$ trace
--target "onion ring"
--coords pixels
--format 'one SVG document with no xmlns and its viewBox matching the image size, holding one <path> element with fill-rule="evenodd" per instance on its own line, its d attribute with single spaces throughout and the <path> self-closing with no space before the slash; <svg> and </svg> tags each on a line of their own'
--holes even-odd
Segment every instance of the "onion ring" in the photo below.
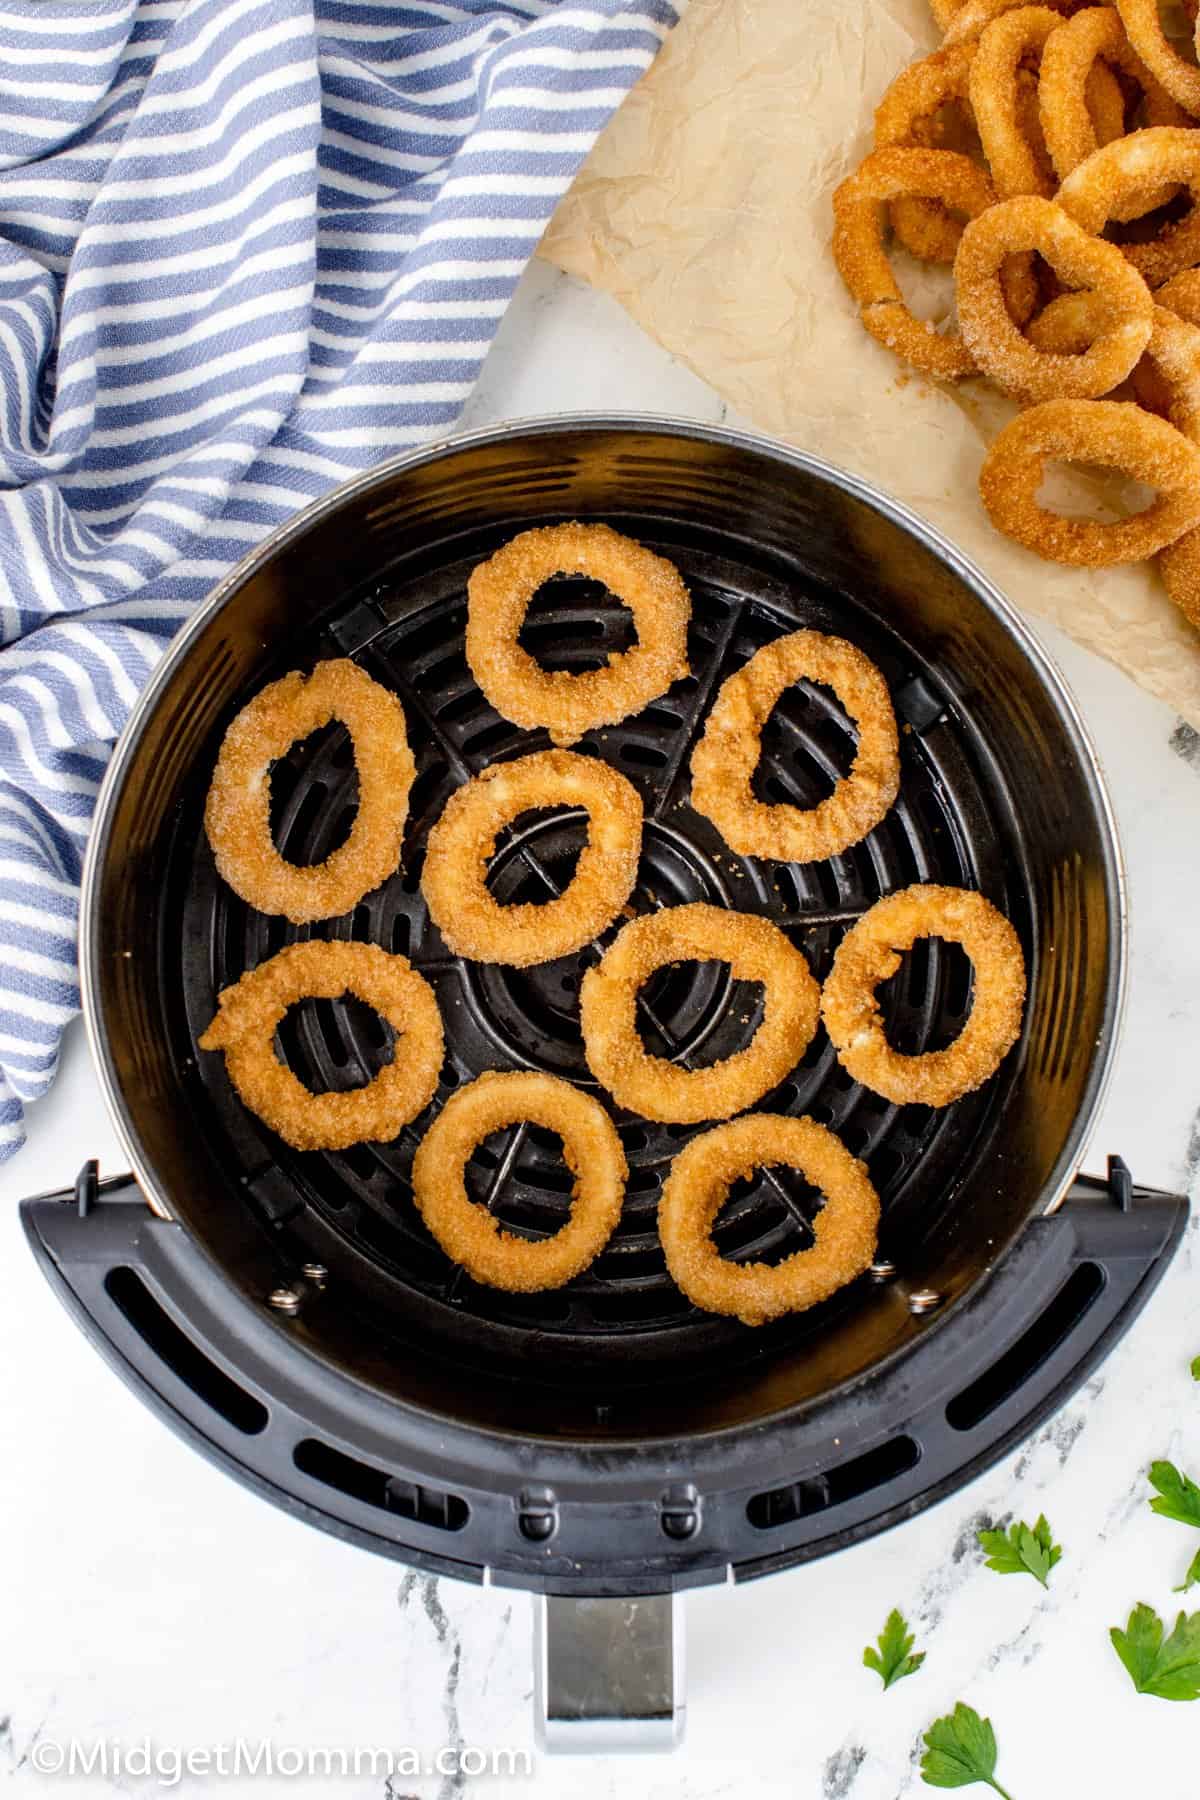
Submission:
<svg viewBox="0 0 1200 1800">
<path fill-rule="evenodd" d="M 1117 70 L 1143 91 L 1148 121 L 1153 125 L 1180 125 L 1187 118 L 1133 50 L 1118 13 L 1110 6 L 1092 6 L 1060 25 L 1044 45 L 1039 77 L 1039 103 L 1044 139 L 1060 182 L 1098 148 L 1124 134 L 1124 121 L 1117 130 L 1100 135 L 1088 103 L 1091 82 L 1098 70 Z M 1176 190 L 1170 183 L 1114 210 L 1113 218 L 1135 217 L 1166 204 Z"/>
<path fill-rule="evenodd" d="M 1032 141 L 1022 125 L 1035 124 L 1040 138 L 1040 119 L 1024 121 L 1018 115 L 1018 73 L 1025 58 L 1039 56 L 1048 38 L 1062 23 L 1061 16 L 1045 5 L 1016 6 L 987 26 L 979 36 L 971 66 L 969 82 L 970 101 L 995 189 L 1001 200 L 1023 195 L 1050 196 L 1055 185 L 1044 144 Z"/>
<path fill-rule="evenodd" d="M 310 677 L 294 671 L 267 686 L 236 715 L 223 738 L 205 810 L 205 826 L 220 875 L 244 901 L 258 910 L 302 923 L 343 915 L 397 869 L 415 768 L 400 702 L 347 658 L 319 662 Z M 345 724 L 353 743 L 359 778 L 359 805 L 348 839 L 321 864 L 303 867 L 284 860 L 271 839 L 269 766 L 295 743 L 336 719 Z"/>
<path fill-rule="evenodd" d="M 980 493 L 995 528 L 1047 559 L 1079 566 L 1104 566 L 1147 559 L 1200 523 L 1200 452 L 1174 426 L 1128 402 L 1055 400 L 1033 407 L 1010 422 L 989 447 L 980 475 Z M 1067 518 L 1040 507 L 1036 496 L 1049 458 L 1111 466 L 1160 490 L 1157 498 L 1147 510 L 1114 523 Z"/>
<path fill-rule="evenodd" d="M 1056 201 L 1086 232 L 1098 237 L 1111 219 L 1137 217 L 1150 210 L 1165 184 L 1188 186 L 1194 203 L 1186 215 L 1147 242 L 1122 244 L 1122 253 L 1154 288 L 1181 271 L 1200 263 L 1200 137 L 1194 127 L 1153 126 L 1102 146 L 1071 171 L 1058 190 Z"/>
<path fill-rule="evenodd" d="M 1192 530 L 1162 551 L 1158 560 L 1158 566 L 1170 598 L 1192 625 L 1200 628 L 1200 530 Z"/>
<path fill-rule="evenodd" d="M 491 766 L 454 792 L 430 833 L 421 887 L 431 916 L 451 952 L 476 960 L 520 967 L 546 962 L 581 948 L 613 921 L 628 899 L 636 879 L 640 852 L 643 806 L 635 787 L 612 767 L 594 758 L 554 749 Z M 488 890 L 485 875 L 499 832 L 524 811 L 553 806 L 584 807 L 588 816 L 588 839 L 566 890 L 543 904 L 500 904 Z"/>
<path fill-rule="evenodd" d="M 1149 341 L 1154 305 L 1148 287 L 1115 246 L 1089 236 L 1053 202 L 1032 195 L 999 203 L 965 228 L 954 267 L 960 334 L 977 363 L 1003 387 L 1025 401 L 1063 397 L 1082 398 L 1108 392 L 1131 371 Z M 1111 321 L 1088 349 L 1078 356 L 1055 356 L 1040 350 L 1016 328 L 1004 301 L 998 273 L 1007 255 L 1037 250 L 1064 281 L 1102 291 L 1111 308 Z"/>
<path fill-rule="evenodd" d="M 389 1141 L 429 1103 L 437 1087 L 444 1052 L 442 1022 L 433 989 L 405 958 L 364 942 L 310 940 L 289 945 L 220 993 L 217 1014 L 198 1041 L 200 1049 L 224 1051 L 228 1076 L 244 1104 L 292 1147 L 301 1150 L 340 1150 L 365 1141 Z M 348 991 L 376 1010 L 394 1027 L 405 1047 L 367 1085 L 351 1090 L 313 1094 L 276 1057 L 274 1032 L 292 1005 L 305 998 L 336 999 Z"/>
<path fill-rule="evenodd" d="M 835 223 L 832 244 L 834 259 L 851 296 L 858 304 L 863 327 L 879 342 L 923 372 L 944 379 L 956 379 L 975 372 L 975 360 L 958 334 L 941 336 L 930 323 L 916 319 L 905 304 L 884 248 L 879 204 L 910 196 L 940 200 L 946 207 L 975 219 L 994 203 L 994 191 L 988 175 L 966 157 L 944 150 L 884 149 L 873 152 L 836 190 L 833 201 Z"/>
<path fill-rule="evenodd" d="M 993 21 L 1022 4 L 1022 0 L 963 0 L 946 29 L 944 45 L 949 46 L 977 38 Z M 1045 4 L 1065 18 L 1083 6 L 1095 4 L 1097 0 L 1041 0 Z"/>
<path fill-rule="evenodd" d="M 628 1170 L 621 1143 L 610 1117 L 596 1099 L 548 1073 L 491 1071 L 454 1093 L 430 1126 L 416 1152 L 412 1167 L 413 1199 L 427 1227 L 445 1253 L 478 1283 L 511 1292 L 531 1293 L 561 1287 L 588 1266 L 603 1249 L 619 1220 Z M 484 1206 L 468 1197 L 464 1172 L 474 1149 L 493 1131 L 529 1121 L 561 1137 L 564 1159 L 574 1177 L 569 1220 L 551 1236 L 533 1240 L 504 1230 Z"/>
<path fill-rule="evenodd" d="M 480 688 L 501 716 L 526 729 L 546 728 L 555 745 L 570 745 L 596 726 L 614 724 L 639 711 L 689 673 L 686 640 L 691 600 L 675 565 L 605 525 L 574 523 L 524 531 L 472 571 L 468 584 L 468 614 L 465 643 L 466 659 Z M 587 672 L 546 671 L 519 645 L 519 634 L 530 603 L 541 584 L 563 573 L 582 573 L 602 582 L 631 612 L 639 641 L 631 650 L 610 656 L 605 668 Z"/>
<path fill-rule="evenodd" d="M 898 147 L 936 147 L 933 122 L 941 108 L 953 102 L 968 106 L 969 73 L 975 45 L 965 44 L 938 51 L 909 66 L 896 77 L 875 110 L 875 149 Z M 961 223 L 938 201 L 903 195 L 891 204 L 892 229 L 898 241 L 916 257 L 931 262 L 952 262 L 961 233 Z"/>
<path fill-rule="evenodd" d="M 840 1062 L 858 1082 L 895 1103 L 944 1107 L 988 1081 L 1019 1036 L 1025 995 L 1025 966 L 1019 939 L 1010 922 L 978 892 L 941 886 L 916 885 L 883 897 L 843 936 L 822 991 L 822 1017 Z M 958 1038 L 945 1049 L 914 1056 L 903 1055 L 888 1044 L 874 990 L 900 968 L 902 954 L 921 937 L 937 937 L 962 945 L 973 966 L 972 1009 Z"/>
<path fill-rule="evenodd" d="M 732 1315 L 751 1327 L 815 1305 L 866 1271 L 874 1257 L 881 1206 L 864 1164 L 853 1156 L 833 1133 L 809 1118 L 753 1114 L 719 1126 L 692 1139 L 675 1158 L 661 1196 L 657 1220 L 669 1272 L 683 1293 L 697 1306 L 709 1312 Z M 733 1263 L 720 1256 L 710 1230 L 735 1181 L 773 1163 L 793 1167 L 825 1194 L 826 1202 L 813 1219 L 814 1244 L 773 1266 L 762 1262 Z"/>
<path fill-rule="evenodd" d="M 886 683 L 873 662 L 846 640 L 802 629 L 767 644 L 722 685 L 691 758 L 692 807 L 711 821 L 734 852 L 785 861 L 814 863 L 839 854 L 864 838 L 885 815 L 899 792 L 899 745 L 896 722 Z M 761 754 L 761 732 L 784 691 L 802 678 L 830 687 L 858 730 L 858 746 L 849 775 L 838 782 L 832 794 L 810 809 L 762 802 L 752 793 L 752 779 Z"/>
<path fill-rule="evenodd" d="M 580 990 L 581 1020 L 587 1064 L 620 1105 L 657 1121 L 685 1123 L 726 1118 L 754 1104 L 795 1066 L 811 1041 L 818 1021 L 819 989 L 804 957 L 768 919 L 695 902 L 635 919 L 622 929 L 597 966 L 586 971 Z M 708 1067 L 690 1070 L 646 1052 L 638 1036 L 636 1018 L 637 995 L 648 977 L 667 964 L 684 961 L 727 962 L 735 979 L 762 984 L 765 989 L 762 1020 L 748 1047 Z"/>
<path fill-rule="evenodd" d="M 1160 18 L 1158 0 L 1113 0 L 1129 40 L 1140 59 L 1169 94 L 1191 115 L 1200 117 L 1200 70 L 1183 59 L 1166 37 Z"/>
</svg>

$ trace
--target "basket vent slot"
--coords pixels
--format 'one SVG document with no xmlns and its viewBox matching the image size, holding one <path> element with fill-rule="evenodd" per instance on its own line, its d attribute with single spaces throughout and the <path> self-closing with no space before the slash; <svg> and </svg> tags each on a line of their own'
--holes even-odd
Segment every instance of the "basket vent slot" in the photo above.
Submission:
<svg viewBox="0 0 1200 1800">
<path fill-rule="evenodd" d="M 952 1399 L 946 1406 L 946 1421 L 955 1431 L 969 1431 L 986 1419 L 1027 1382 L 1079 1324 L 1105 1286 L 1105 1275 L 1100 1265 L 1089 1262 L 1078 1266 L 1031 1326 L 988 1370 Z"/>
<path fill-rule="evenodd" d="M 915 1467 L 920 1458 L 920 1447 L 911 1436 L 898 1435 L 860 1456 L 819 1474 L 782 1487 L 764 1491 L 752 1496 L 745 1509 L 749 1522 L 758 1529 L 772 1529 L 841 1505 L 885 1484 Z"/>
<path fill-rule="evenodd" d="M 294 1448 L 293 1460 L 298 1470 L 323 1484 L 364 1503 L 436 1529 L 452 1532 L 462 1530 L 470 1518 L 470 1507 L 462 1496 L 396 1477 L 360 1461 L 315 1438 L 302 1439 Z"/>
<path fill-rule="evenodd" d="M 117 1266 L 105 1276 L 105 1291 L 133 1329 L 179 1380 L 237 1430 L 248 1436 L 261 1434 L 270 1420 L 267 1408 L 210 1360 L 170 1317 L 138 1274 L 129 1266 Z"/>
</svg>

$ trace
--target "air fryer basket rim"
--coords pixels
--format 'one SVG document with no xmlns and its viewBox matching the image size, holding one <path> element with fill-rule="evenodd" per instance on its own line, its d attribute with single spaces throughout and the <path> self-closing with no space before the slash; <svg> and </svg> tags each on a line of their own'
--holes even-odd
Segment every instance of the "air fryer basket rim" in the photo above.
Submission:
<svg viewBox="0 0 1200 1800">
<path fill-rule="evenodd" d="M 479 448 L 552 435 L 625 432 L 709 443 L 777 464 L 846 494 L 928 548 L 999 622 L 1047 690 L 1095 804 L 1103 842 L 1108 925 L 1105 1013 L 1110 1025 L 1090 1073 L 1088 1089 L 1043 1193 L 1042 1212 L 1050 1213 L 1060 1205 L 1077 1170 L 1083 1145 L 1111 1083 L 1127 985 L 1127 897 L 1125 873 L 1112 805 L 1094 745 L 1061 672 L 1012 605 L 957 548 L 912 511 L 857 478 L 813 456 L 754 434 L 649 414 L 556 414 L 480 430 L 408 452 L 334 489 L 301 511 L 252 550 L 219 584 L 172 641 L 138 699 L 116 747 L 101 788 L 82 880 L 80 957 L 85 1027 L 113 1125 L 151 1208 L 167 1220 L 175 1217 L 170 1197 L 141 1148 L 137 1124 L 118 1079 L 100 1009 L 96 953 L 99 896 L 110 818 L 143 732 L 197 635 L 281 550 L 344 507 L 412 470 Z M 195 1246 L 228 1282 L 207 1245 Z"/>
</svg>

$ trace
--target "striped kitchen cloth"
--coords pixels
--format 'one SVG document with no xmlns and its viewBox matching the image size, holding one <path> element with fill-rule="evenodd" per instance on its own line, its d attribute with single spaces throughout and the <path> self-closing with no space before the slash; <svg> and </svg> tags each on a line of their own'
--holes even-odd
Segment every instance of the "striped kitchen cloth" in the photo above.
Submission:
<svg viewBox="0 0 1200 1800">
<path fill-rule="evenodd" d="M 145 677 L 178 624 L 238 558 L 297 507 L 388 454 L 446 432 L 461 411 L 504 309 L 550 214 L 617 104 L 649 64 L 684 0 L 77 0 L 0 0 L 0 675 L 0 1160 L 23 1142 L 22 1106 L 50 1084 L 64 1027 L 80 1005 L 75 961 L 78 883 L 89 822 L 109 750 Z"/>
</svg>

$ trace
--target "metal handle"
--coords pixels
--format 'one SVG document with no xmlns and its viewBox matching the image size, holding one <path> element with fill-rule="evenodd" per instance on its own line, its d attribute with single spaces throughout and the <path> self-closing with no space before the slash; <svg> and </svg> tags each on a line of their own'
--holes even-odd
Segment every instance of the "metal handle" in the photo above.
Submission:
<svg viewBox="0 0 1200 1800">
<path fill-rule="evenodd" d="M 667 1753 L 682 1741 L 686 1711 L 684 1654 L 685 1622 L 682 1593 L 626 1599 L 537 1596 L 534 1603 L 534 1688 L 535 1732 L 540 1749 L 553 1754 Z"/>
</svg>

